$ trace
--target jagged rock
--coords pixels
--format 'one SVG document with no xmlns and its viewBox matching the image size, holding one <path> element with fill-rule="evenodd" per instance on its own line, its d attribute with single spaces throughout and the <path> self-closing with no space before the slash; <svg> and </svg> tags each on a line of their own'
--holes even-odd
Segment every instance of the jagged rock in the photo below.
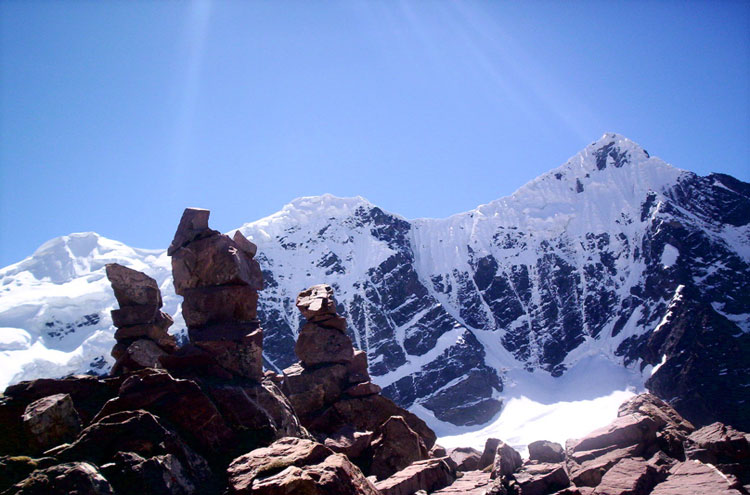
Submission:
<svg viewBox="0 0 750 495">
<path fill-rule="evenodd" d="M 198 493 L 198 488 L 178 458 L 171 454 L 159 455 L 148 458 L 144 458 L 134 452 L 119 452 L 113 457 L 113 462 L 103 465 L 101 469 L 116 491 L 117 495 L 141 495 L 145 493 L 152 495 L 186 495 Z M 200 485 L 201 493 L 207 493 L 206 485 Z"/>
<path fill-rule="evenodd" d="M 317 368 L 307 369 L 298 363 L 284 370 L 284 382 L 283 389 L 289 398 L 296 412 L 304 422 L 308 415 L 334 402 L 340 398 L 343 388 L 348 384 L 346 366 L 337 364 Z"/>
<path fill-rule="evenodd" d="M 471 471 L 479 469 L 479 462 L 482 454 L 477 450 L 470 447 L 459 447 L 448 450 L 448 455 L 456 464 L 458 471 Z"/>
<path fill-rule="evenodd" d="M 276 475 L 257 481 L 254 485 L 250 493 L 261 495 L 275 495 L 279 493 L 295 493 L 314 495 L 381 495 L 372 483 L 365 478 L 361 471 L 342 454 L 333 454 L 320 463 L 315 465 L 302 468 L 291 466 Z"/>
<path fill-rule="evenodd" d="M 412 413 L 397 406 L 391 400 L 379 395 L 375 395 L 359 398 L 349 398 L 339 400 L 318 415 L 311 423 L 309 427 L 312 431 L 329 434 L 341 429 L 344 425 L 348 425 L 359 431 L 373 431 L 392 416 L 402 416 L 411 429 L 420 436 L 426 448 L 430 449 L 435 443 L 436 435 L 422 420 Z"/>
<path fill-rule="evenodd" d="M 735 481 L 724 475 L 711 465 L 691 460 L 679 463 L 672 468 L 669 475 L 665 481 L 656 485 L 650 495 L 739 495 L 743 492 L 738 489 L 742 487 Z"/>
<path fill-rule="evenodd" d="M 352 397 L 362 397 L 366 396 L 379 394 L 382 390 L 380 386 L 371 382 L 362 382 L 354 385 L 348 388 L 344 392 L 345 394 Z"/>
<path fill-rule="evenodd" d="M 609 469 L 623 459 L 637 456 L 642 453 L 642 449 L 638 444 L 623 448 L 607 448 L 594 451 L 586 451 L 568 456 L 568 471 L 571 481 L 578 486 L 584 486 L 595 487 L 600 483 L 603 476 Z"/>
<path fill-rule="evenodd" d="M 141 272 L 126 267 L 115 263 L 106 264 L 106 274 L 111 283 L 116 298 L 120 307 L 122 308 L 130 306 L 146 306 L 160 308 L 162 307 L 162 300 L 159 288 L 155 280 Z"/>
<path fill-rule="evenodd" d="M 590 433 L 584 438 L 571 442 L 568 448 L 574 452 L 595 450 L 610 447 L 624 447 L 632 445 L 643 445 L 655 443 L 658 423 L 650 417 L 638 414 L 632 414 L 620 417 L 608 425 Z"/>
<path fill-rule="evenodd" d="M 160 312 L 158 306 L 142 305 L 137 305 L 133 306 L 127 306 L 112 310 L 111 315 L 114 327 L 122 327 L 143 324 L 151 322 L 162 322 L 168 318 L 171 322 L 171 318 L 165 313 Z"/>
<path fill-rule="evenodd" d="M 257 309 L 258 295 L 257 290 L 245 285 L 226 285 L 222 286 L 204 287 L 185 290 L 183 295 L 182 312 L 186 324 L 190 327 L 202 327 L 211 322 L 232 321 L 255 321 L 257 317 Z"/>
<path fill-rule="evenodd" d="M 211 377 L 217 377 L 225 379 L 232 379 L 234 375 L 218 365 L 216 359 L 207 352 L 193 344 L 187 343 L 181 347 L 173 354 L 162 356 L 160 359 L 161 365 L 177 378 L 191 379 L 195 379 Z"/>
<path fill-rule="evenodd" d="M 351 361 L 346 364 L 347 376 L 348 381 L 353 384 L 366 382 L 371 380 L 368 369 L 367 355 L 365 351 L 359 350 L 355 350 Z"/>
<path fill-rule="evenodd" d="M 618 409 L 618 418 L 636 413 L 652 418 L 657 423 L 657 442 L 660 448 L 676 459 L 684 460 L 683 444 L 689 434 L 695 429 L 693 425 L 685 419 L 671 406 L 651 393 L 644 393 L 634 397 L 620 405 Z"/>
<path fill-rule="evenodd" d="M 289 401 L 274 383 L 268 380 L 264 380 L 260 383 L 239 383 L 235 381 L 227 383 L 213 383 L 207 390 L 223 417 L 232 428 L 239 433 L 238 442 L 242 444 L 246 451 L 261 446 L 266 445 L 281 438 L 290 436 L 305 438 L 309 436 L 295 414 Z"/>
<path fill-rule="evenodd" d="M 523 495 L 544 495 L 552 493 L 570 486 L 570 481 L 563 465 L 564 464 L 542 463 L 537 464 L 527 464 L 523 466 L 523 469 L 514 475 L 515 479 L 519 486 Z"/>
<path fill-rule="evenodd" d="M 431 493 L 449 485 L 456 479 L 455 466 L 448 462 L 448 457 L 438 459 L 430 459 L 414 462 L 386 479 L 376 483 L 376 487 L 382 495 L 410 495 L 420 490 Z"/>
<path fill-rule="evenodd" d="M 34 471 L 29 477 L 10 488 L 9 492 L 15 495 L 114 495 L 111 485 L 107 481 L 92 464 L 81 462 L 72 462 L 74 463 L 61 464 L 44 469 Z"/>
<path fill-rule="evenodd" d="M 311 322 L 323 319 L 327 319 L 336 314 L 336 308 L 332 286 L 324 284 L 319 284 L 311 287 L 299 293 L 296 300 L 296 306 L 307 320 Z"/>
<path fill-rule="evenodd" d="M 34 471 L 38 469 L 44 469 L 60 462 L 51 457 L 33 458 L 26 456 L 0 456 L 0 493 L 5 493 L 6 489 L 26 478 Z"/>
<path fill-rule="evenodd" d="M 168 353 L 163 349 L 154 341 L 147 339 L 138 339 L 128 346 L 125 352 L 116 363 L 111 372 L 112 376 L 122 371 L 130 371 L 145 368 L 161 368 L 160 358 Z"/>
<path fill-rule="evenodd" d="M 353 460 L 362 456 L 365 450 L 369 446 L 374 432 L 366 431 L 357 431 L 348 426 L 336 432 L 324 439 L 324 444 L 334 452 L 345 454 L 348 458 Z"/>
<path fill-rule="evenodd" d="M 286 437 L 278 440 L 267 447 L 256 449 L 233 460 L 227 470 L 230 493 L 251 493 L 253 482 L 291 466 L 301 467 L 316 464 L 320 462 L 333 453 L 330 449 L 319 443 L 310 440 L 290 437 Z"/>
<path fill-rule="evenodd" d="M 648 495 L 656 484 L 662 481 L 666 478 L 666 472 L 661 473 L 651 464 L 642 459 L 636 458 L 626 458 L 621 460 L 607 471 L 594 491 L 595 495 Z"/>
<path fill-rule="evenodd" d="M 245 285 L 255 290 L 261 290 L 263 286 L 263 276 L 258 262 L 240 249 L 236 242 L 225 235 L 217 234 L 190 242 L 189 244 L 173 252 L 172 257 L 172 267 L 175 292 L 179 295 L 184 295 L 187 290 L 203 287 L 231 285 Z"/>
<path fill-rule="evenodd" d="M 496 457 L 496 453 L 498 446 L 502 443 L 499 439 L 490 437 L 486 440 L 484 448 L 479 461 L 479 465 L 478 469 L 483 469 L 488 466 L 492 465 Z"/>
<path fill-rule="evenodd" d="M 501 441 L 496 448 L 496 452 L 492 466 L 491 477 L 493 478 L 499 478 L 503 476 L 507 476 L 512 474 L 522 466 L 522 460 L 519 453 L 509 445 Z"/>
<path fill-rule="evenodd" d="M 324 364 L 340 363 L 344 364 L 350 362 L 354 355 L 351 339 L 339 330 L 320 326 L 314 323 L 306 323 L 300 331 L 295 347 L 295 353 L 299 359 L 306 367 Z"/>
<path fill-rule="evenodd" d="M 212 402 L 194 381 L 174 378 L 163 370 L 149 369 L 135 373 L 123 381 L 118 397 L 108 401 L 94 419 L 96 421 L 115 412 L 139 409 L 144 409 L 168 421 L 177 428 L 178 434 L 203 454 L 214 456 L 226 453 L 237 446 L 234 443 L 235 435 Z"/>
<path fill-rule="evenodd" d="M 210 214 L 210 210 L 195 208 L 185 208 L 174 237 L 168 249 L 167 253 L 170 257 L 179 249 L 185 246 L 192 241 L 200 238 L 218 234 L 219 233 L 208 228 L 208 222 Z"/>
<path fill-rule="evenodd" d="M 377 490 L 351 462 L 342 454 L 334 454 L 326 447 L 313 441 L 295 438 L 283 438 L 266 447 L 257 449 L 234 460 L 227 469 L 228 481 L 228 494 L 261 494 L 296 493 L 314 495 L 378 495 Z"/>
<path fill-rule="evenodd" d="M 446 487 L 433 492 L 432 495 L 484 495 L 489 494 L 488 490 L 491 483 L 490 474 L 482 471 L 471 471 L 464 472 L 462 476 L 458 477 L 453 483 Z M 492 495 L 505 495 L 505 491 L 500 492 L 496 492 Z"/>
<path fill-rule="evenodd" d="M 0 423 L 3 427 L 3 433 L 0 437 L 0 453 L 16 455 L 26 453 L 32 453 L 29 449 L 30 441 L 26 437 L 22 421 L 22 416 L 26 407 L 33 401 L 48 396 L 58 394 L 68 394 L 72 397 L 74 405 L 83 425 L 87 425 L 107 400 L 115 396 L 121 380 L 117 378 L 101 379 L 97 377 L 85 375 L 79 375 L 58 379 L 39 379 L 31 381 L 24 381 L 6 388 L 4 397 L 0 396 Z"/>
<path fill-rule="evenodd" d="M 436 444 L 430 449 L 429 454 L 430 458 L 439 458 L 448 456 L 448 454 L 446 450 L 443 446 Z"/>
<path fill-rule="evenodd" d="M 416 461 L 426 459 L 429 454 L 418 434 L 412 430 L 402 416 L 392 416 L 381 425 L 375 432 L 375 437 L 371 444 L 372 458 L 368 474 L 374 475 L 381 481 Z"/>
<path fill-rule="evenodd" d="M 529 459 L 545 463 L 554 463 L 563 462 L 565 458 L 565 454 L 562 446 L 558 443 L 542 440 L 533 442 L 528 445 L 529 455 Z"/>
<path fill-rule="evenodd" d="M 263 338 L 262 329 L 258 328 L 253 331 L 238 337 L 234 335 L 227 336 L 225 341 L 220 335 L 212 336 L 205 332 L 198 338 L 198 332 L 191 329 L 190 334 L 194 344 L 211 355 L 220 366 L 238 375 L 257 381 L 261 381 L 263 376 L 262 361 L 262 342 Z"/>
<path fill-rule="evenodd" d="M 213 475 L 205 459 L 192 450 L 177 434 L 149 412 L 142 410 L 128 410 L 103 417 L 82 431 L 76 441 L 55 453 L 58 458 L 66 461 L 83 460 L 99 465 L 118 493 L 156 493 L 156 489 L 150 489 L 148 483 L 163 479 L 173 469 L 172 475 L 180 479 L 178 486 L 203 486 L 212 484 Z M 124 452 L 130 453 L 126 456 L 119 456 Z M 116 464 L 105 468 L 110 463 Z M 160 493 L 171 493 L 166 490 Z"/>
<path fill-rule="evenodd" d="M 168 347 L 176 347 L 176 342 L 173 336 L 169 335 L 165 327 L 149 323 L 118 328 L 114 336 L 118 342 L 129 341 L 131 342 L 139 338 L 145 337 L 157 343 L 161 341 Z"/>
<path fill-rule="evenodd" d="M 686 454 L 688 459 L 698 460 L 704 463 L 709 463 L 715 466 L 724 473 L 737 476 L 745 483 L 750 483 L 750 444 L 746 434 L 740 432 L 729 426 L 717 422 L 695 431 L 688 437 Z"/>
<path fill-rule="evenodd" d="M 77 436 L 81 429 L 80 419 L 69 394 L 55 394 L 37 400 L 29 404 L 25 409 L 22 419 L 27 438 L 33 451 L 40 453 L 54 446 L 71 441 Z"/>
<path fill-rule="evenodd" d="M 245 252 L 252 259 L 257 253 L 257 245 L 250 241 L 238 230 L 236 230 L 232 238 L 241 250 Z"/>
</svg>

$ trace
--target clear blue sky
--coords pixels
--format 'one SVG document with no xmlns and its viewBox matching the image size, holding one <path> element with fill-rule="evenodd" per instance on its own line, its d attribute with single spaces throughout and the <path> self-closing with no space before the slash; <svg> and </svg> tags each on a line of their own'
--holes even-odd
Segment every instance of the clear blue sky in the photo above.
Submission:
<svg viewBox="0 0 750 495">
<path fill-rule="evenodd" d="M 362 195 L 383 208 L 410 218 L 448 216 L 509 194 L 528 181 L 553 168 L 607 131 L 620 132 L 674 165 L 703 174 L 718 171 L 750 181 L 750 2 L 692 1 L 505 2 L 381 1 L 374 2 L 146 1 L 0 1 L 0 267 L 21 260 L 47 239 L 72 232 L 93 231 L 138 247 L 163 248 L 169 244 L 184 206 L 211 208 L 213 227 L 225 231 L 275 212 L 295 197 L 330 193 L 341 196 Z"/>
</svg>

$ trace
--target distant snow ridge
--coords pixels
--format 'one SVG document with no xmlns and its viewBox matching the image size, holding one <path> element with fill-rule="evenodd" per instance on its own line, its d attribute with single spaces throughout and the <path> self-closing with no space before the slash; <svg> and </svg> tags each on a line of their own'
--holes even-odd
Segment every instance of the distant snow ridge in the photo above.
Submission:
<svg viewBox="0 0 750 495">
<path fill-rule="evenodd" d="M 695 289 L 687 292 L 735 328 L 738 340 L 747 337 L 750 308 L 750 186 L 723 174 L 701 177 L 672 167 L 618 134 L 606 134 L 559 167 L 535 179 L 511 195 L 445 219 L 408 220 L 386 212 L 362 198 L 339 198 L 329 195 L 296 199 L 274 215 L 239 227 L 243 234 L 259 246 L 258 259 L 264 271 L 266 285 L 258 308 L 265 332 L 264 352 L 267 367 L 280 371 L 296 361 L 292 348 L 301 323 L 293 301 L 299 291 L 322 281 L 334 286 L 339 311 L 348 319 L 354 346 L 367 350 L 374 380 L 398 403 L 428 416 L 435 430 L 455 433 L 457 424 L 470 429 L 495 419 L 506 401 L 525 397 L 540 404 L 594 400 L 587 388 L 605 397 L 616 391 L 641 388 L 663 356 L 647 352 L 649 335 L 664 318 L 679 285 Z M 93 234 L 75 234 L 48 242 L 30 258 L 0 270 L 0 327 L 10 327 L 1 341 L 4 382 L 91 369 L 105 370 L 111 361 L 108 354 L 113 342 L 109 311 L 115 304 L 102 266 L 114 261 L 145 272 L 160 283 L 167 311 L 177 316 L 173 329 L 184 328 L 171 282 L 169 260 L 163 251 L 137 250 Z M 554 394 L 555 379 L 584 364 L 592 382 L 586 387 L 566 388 L 564 398 Z M 623 373 L 600 372 L 614 366 Z"/>
</svg>

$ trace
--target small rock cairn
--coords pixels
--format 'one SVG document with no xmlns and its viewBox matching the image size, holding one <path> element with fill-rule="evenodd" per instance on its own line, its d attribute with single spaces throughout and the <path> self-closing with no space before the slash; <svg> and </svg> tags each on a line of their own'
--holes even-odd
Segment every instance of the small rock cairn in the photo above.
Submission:
<svg viewBox="0 0 750 495">
<path fill-rule="evenodd" d="M 259 381 L 263 378 L 262 363 L 262 331 L 257 315 L 258 290 L 263 288 L 262 272 L 258 263 L 254 258 L 258 248 L 237 230 L 232 238 L 208 227 L 209 210 L 188 207 L 184 212 L 168 252 L 172 259 L 172 264 L 175 292 L 184 297 L 182 313 L 187 326 L 190 343 L 201 351 L 222 368 L 234 375 Z M 181 349 L 181 353 L 195 355 L 195 349 Z M 177 361 L 167 360 L 171 364 Z"/>
<path fill-rule="evenodd" d="M 113 323 L 117 330 L 114 336 L 117 343 L 113 348 L 111 354 L 117 360 L 111 371 L 112 376 L 144 368 L 161 368 L 160 357 L 173 353 L 176 349 L 176 342 L 174 337 L 168 334 L 168 329 L 173 323 L 172 317 L 160 310 L 163 304 L 159 287 L 154 279 L 140 272 L 115 263 L 106 265 L 106 273 L 112 287 L 120 308 L 111 311 Z"/>
<path fill-rule="evenodd" d="M 381 388 L 370 381 L 366 353 L 360 350 L 354 351 L 352 342 L 346 333 L 346 319 L 337 314 L 332 286 L 321 284 L 300 292 L 296 300 L 296 306 L 307 320 L 300 331 L 295 347 L 295 353 L 300 361 L 284 370 L 284 389 L 297 413 L 304 423 L 313 413 L 345 396 L 352 397 L 361 397 L 378 394 Z"/>
</svg>

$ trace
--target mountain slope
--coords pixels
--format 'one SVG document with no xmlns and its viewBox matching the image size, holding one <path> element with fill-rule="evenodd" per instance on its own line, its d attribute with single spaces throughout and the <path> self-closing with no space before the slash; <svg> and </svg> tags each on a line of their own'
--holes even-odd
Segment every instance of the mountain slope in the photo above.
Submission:
<svg viewBox="0 0 750 495">
<path fill-rule="evenodd" d="M 720 318 L 723 338 L 716 343 L 727 350 L 698 355 L 697 360 L 729 355 L 750 330 L 750 186 L 720 173 L 703 177 L 671 167 L 622 136 L 608 133 L 560 167 L 528 183 L 512 195 L 446 219 L 407 220 L 383 211 L 361 198 L 314 197 L 297 199 L 272 216 L 242 226 L 240 230 L 257 244 L 266 282 L 258 310 L 265 330 L 264 352 L 268 368 L 281 370 L 295 361 L 293 346 L 300 323 L 293 301 L 299 291 L 321 281 L 334 286 L 340 312 L 347 317 L 355 346 L 367 350 L 374 379 L 400 404 L 434 416 L 432 424 L 477 425 L 495 418 L 505 400 L 522 395 L 531 382 L 545 383 L 592 359 L 627 369 L 625 376 L 607 391 L 649 383 L 664 396 L 694 375 L 681 375 L 664 384 L 656 378 L 671 369 L 666 363 L 686 349 L 648 343 L 651 335 L 672 315 L 690 315 L 688 311 L 673 312 L 675 298 L 684 297 Z M 177 315 L 174 331 L 183 327 L 164 252 L 137 250 L 92 234 L 77 234 L 51 241 L 23 262 L 0 270 L 0 325 L 10 369 L 2 371 L 7 381 L 106 365 L 112 332 L 108 312 L 114 302 L 101 267 L 112 260 L 146 272 L 161 284 L 167 311 Z M 742 407 L 750 381 L 747 369 L 700 378 L 718 395 L 732 389 L 727 407 Z M 44 360 L 23 346 L 60 349 L 69 353 Z M 687 316 L 684 325 L 696 324 Z"/>
</svg>

